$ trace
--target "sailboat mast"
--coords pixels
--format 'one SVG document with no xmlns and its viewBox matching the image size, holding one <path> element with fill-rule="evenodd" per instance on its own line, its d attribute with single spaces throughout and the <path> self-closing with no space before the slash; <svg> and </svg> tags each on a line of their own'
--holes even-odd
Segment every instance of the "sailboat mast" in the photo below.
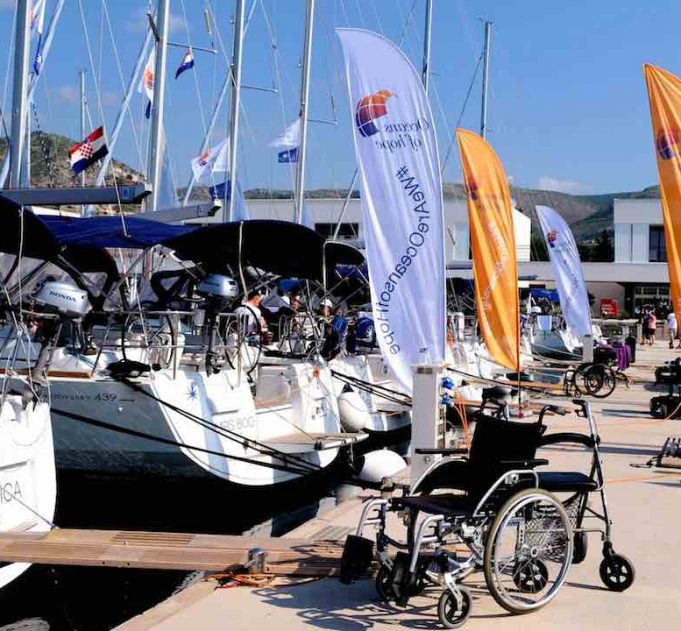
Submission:
<svg viewBox="0 0 681 631">
<path fill-rule="evenodd" d="M 487 126 L 487 102 L 488 88 L 489 66 L 491 39 L 491 30 L 492 22 L 488 21 L 484 21 L 484 36 L 483 59 L 482 97 L 481 112 L 480 135 L 483 139 L 486 138 Z"/>
<path fill-rule="evenodd" d="M 309 83 L 311 68 L 312 42 L 315 4 L 315 0 L 307 0 L 306 20 L 301 90 L 300 105 L 300 134 L 298 150 L 298 158 L 296 176 L 296 199 L 294 221 L 301 224 L 303 214 L 305 169 L 306 157 L 306 148 L 309 95 Z"/>
<path fill-rule="evenodd" d="M 29 58 L 29 35 L 30 27 L 29 0 L 18 0 L 17 4 L 13 80 L 13 91 L 10 150 L 10 188 L 18 188 L 21 183 L 21 168 L 26 134 L 28 113 L 27 98 Z"/>
<path fill-rule="evenodd" d="M 230 220 L 235 216 L 235 207 L 237 196 L 237 156 L 240 110 L 241 78 L 241 61 L 243 49 L 243 40 L 245 9 L 245 0 L 236 0 L 236 7 L 234 29 L 234 39 L 232 65 L 230 70 L 232 85 L 231 99 L 230 140 L 229 170 L 230 190 L 229 204 L 227 208 L 223 205 L 222 212 L 222 222 Z"/>
<path fill-rule="evenodd" d="M 427 0 L 426 3 L 425 26 L 424 41 L 423 66 L 422 71 L 422 79 L 426 95 L 428 94 L 430 69 L 431 45 L 432 21 L 432 0 Z"/>
<path fill-rule="evenodd" d="M 158 0 L 156 31 L 157 35 L 154 80 L 154 86 L 153 101 L 151 105 L 151 121 L 150 146 L 148 168 L 148 176 L 151 184 L 152 190 L 147 207 L 147 211 L 153 211 L 157 209 L 161 183 L 161 175 L 163 160 L 164 142 L 163 123 L 167 52 L 167 47 L 169 23 L 169 0 Z"/>
<path fill-rule="evenodd" d="M 79 72 L 79 83 L 80 105 L 80 119 L 79 140 L 81 141 L 85 138 L 86 132 L 86 107 L 85 84 L 85 70 L 81 69 Z M 81 173 L 81 186 L 85 187 L 85 169 Z"/>
</svg>

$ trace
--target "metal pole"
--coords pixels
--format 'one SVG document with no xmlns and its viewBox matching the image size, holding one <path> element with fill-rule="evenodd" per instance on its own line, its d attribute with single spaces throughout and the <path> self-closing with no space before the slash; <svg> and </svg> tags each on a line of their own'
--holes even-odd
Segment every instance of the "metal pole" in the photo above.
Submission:
<svg viewBox="0 0 681 631">
<path fill-rule="evenodd" d="M 305 165 L 306 161 L 307 117 L 309 98 L 309 83 L 311 68 L 312 43 L 314 19 L 315 0 L 307 0 L 306 22 L 300 103 L 300 135 L 298 151 L 298 158 L 296 176 L 296 200 L 294 218 L 295 223 L 301 223 L 303 214 Z"/>
<path fill-rule="evenodd" d="M 231 73 L 225 79 L 221 87 L 219 94 L 212 112 L 211 116 L 199 153 L 205 151 L 208 147 L 212 133 L 218 118 L 222 104 L 227 93 L 227 90 L 231 82 Z M 192 171 L 185 193 L 182 205 L 187 205 L 191 196 L 196 180 Z M 252 17 L 257 6 L 257 2 L 253 2 L 250 10 L 245 22 L 243 30 L 245 38 Z"/>
<path fill-rule="evenodd" d="M 234 217 L 235 211 L 237 184 L 237 174 L 236 170 L 240 109 L 241 75 L 241 60 L 243 49 L 243 37 L 245 4 L 244 0 L 236 0 L 236 11 L 234 27 L 234 41 L 231 71 L 232 90 L 231 95 L 231 118 L 229 169 L 230 188 L 231 192 L 228 207 L 224 205 L 221 211 L 223 222 L 230 220 Z"/>
<path fill-rule="evenodd" d="M 482 92 L 481 118 L 480 129 L 480 134 L 483 139 L 486 138 L 487 126 L 487 99 L 488 85 L 489 67 L 491 36 L 491 30 L 492 22 L 488 21 L 484 21 L 484 41 L 483 56 L 484 60 L 483 65 Z"/>
<path fill-rule="evenodd" d="M 167 46 L 169 22 L 169 0 L 158 0 L 157 21 L 156 25 L 159 39 L 156 43 L 156 49 L 153 102 L 151 106 L 151 119 L 150 146 L 148 166 L 148 177 L 152 187 L 152 192 L 148 199 L 147 211 L 156 211 L 160 190 L 164 146 L 163 127 L 164 99 L 166 72 Z"/>
<path fill-rule="evenodd" d="M 13 80 L 13 93 L 10 148 L 10 188 L 19 188 L 21 181 L 21 175 L 22 153 L 25 141 L 27 117 L 28 113 L 27 102 L 28 73 L 29 65 L 29 31 L 30 27 L 29 14 L 29 0 L 18 0 L 16 18 L 15 46 Z"/>
<path fill-rule="evenodd" d="M 80 128 L 79 132 L 80 136 L 78 140 L 82 141 L 85 137 L 86 131 L 86 110 L 85 79 L 85 69 L 81 69 L 79 72 L 80 104 Z M 85 186 L 86 179 L 85 178 L 85 171 L 81 171 L 81 186 Z"/>
<path fill-rule="evenodd" d="M 129 109 L 129 104 L 135 90 L 140 72 L 148 56 L 152 38 L 152 33 L 150 28 L 146 35 L 131 76 L 127 86 L 125 94 L 113 128 L 110 134 L 107 134 L 107 143 L 109 151 L 102 161 L 99 171 L 95 180 L 95 185 L 100 186 L 104 183 L 106 174 L 110 163 L 112 159 L 118 136 L 125 120 L 125 116 Z M 88 205 L 85 211 L 86 216 L 92 215 L 94 211 L 94 205 Z"/>
<path fill-rule="evenodd" d="M 46 30 L 42 53 L 43 55 L 43 68 L 47 59 L 53 38 L 64 4 L 64 0 L 59 0 Z M 7 151 L 2 161 L 2 166 L 0 169 L 0 187 L 4 187 L 9 174 L 10 158 L 11 152 Z M 42 73 L 42 71 L 39 75 L 33 74 L 30 79 L 28 94 L 28 102 L 32 100 L 33 96 L 38 80 Z"/>
<path fill-rule="evenodd" d="M 357 178 L 359 170 L 355 169 L 352 180 L 342 207 L 341 211 L 339 215 L 332 239 L 337 240 L 343 218 L 346 211 L 348 207 Z"/>
<path fill-rule="evenodd" d="M 431 45 L 432 19 L 432 0 L 427 0 L 426 3 L 425 26 L 424 43 L 422 78 L 424 87 L 426 94 L 428 93 L 430 69 Z"/>
<path fill-rule="evenodd" d="M 228 76 L 223 83 L 219 94 L 213 109 L 209 123 L 199 153 L 201 153 L 207 149 L 209 144 L 212 133 L 218 118 L 222 103 L 226 95 L 228 87 L 230 83 L 230 79 Z M 187 205 L 196 182 L 195 176 L 192 171 L 184 196 L 182 205 Z"/>
</svg>

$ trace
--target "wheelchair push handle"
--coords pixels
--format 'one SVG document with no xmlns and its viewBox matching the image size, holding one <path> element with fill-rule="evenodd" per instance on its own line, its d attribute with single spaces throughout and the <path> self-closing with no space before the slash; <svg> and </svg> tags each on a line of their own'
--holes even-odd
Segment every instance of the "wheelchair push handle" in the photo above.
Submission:
<svg viewBox="0 0 681 631">
<path fill-rule="evenodd" d="M 567 415 L 567 409 L 561 406 L 550 404 L 546 404 L 548 405 L 544 405 L 540 412 L 538 422 L 541 423 L 545 414 L 548 412 L 551 412 L 558 415 L 563 416 Z"/>
<path fill-rule="evenodd" d="M 576 405 L 580 408 L 577 411 L 578 416 L 588 417 L 590 414 L 590 406 L 589 402 L 583 399 L 573 399 L 572 403 Z"/>
</svg>

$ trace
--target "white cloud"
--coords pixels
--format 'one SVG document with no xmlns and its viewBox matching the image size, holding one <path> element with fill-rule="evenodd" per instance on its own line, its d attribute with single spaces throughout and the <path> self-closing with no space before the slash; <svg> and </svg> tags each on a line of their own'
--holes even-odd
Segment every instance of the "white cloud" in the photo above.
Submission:
<svg viewBox="0 0 681 631">
<path fill-rule="evenodd" d="M 56 94 L 57 99 L 62 102 L 70 103 L 74 103 L 78 102 L 79 98 L 79 92 L 75 86 L 67 85 L 63 85 L 61 86 L 57 86 L 54 90 Z"/>
<path fill-rule="evenodd" d="M 125 29 L 131 33 L 144 33 L 149 26 L 149 23 L 146 10 L 141 8 L 133 12 L 132 16 L 129 20 L 125 22 Z M 185 28 L 186 23 L 182 15 L 171 13 L 169 17 L 169 32 L 173 33 L 178 30 Z"/>
<path fill-rule="evenodd" d="M 57 100 L 63 103 L 75 104 L 79 103 L 80 95 L 79 89 L 75 86 L 66 84 L 53 88 Z M 114 106 L 121 103 L 121 97 L 117 92 L 109 90 L 105 90 L 101 93 L 102 105 L 106 107 Z M 96 94 L 90 92 L 88 95 L 90 109 L 93 114 L 97 107 L 97 98 Z"/>
<path fill-rule="evenodd" d="M 592 192 L 592 188 L 589 186 L 575 181 L 557 178 L 549 176 L 543 176 L 539 178 L 537 189 L 572 194 L 587 194 Z"/>
</svg>

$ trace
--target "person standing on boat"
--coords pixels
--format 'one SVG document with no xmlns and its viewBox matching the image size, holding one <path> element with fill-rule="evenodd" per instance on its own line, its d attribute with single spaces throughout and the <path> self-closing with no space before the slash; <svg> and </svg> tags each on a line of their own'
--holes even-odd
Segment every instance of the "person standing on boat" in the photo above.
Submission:
<svg viewBox="0 0 681 631">
<path fill-rule="evenodd" d="M 667 326 L 669 338 L 669 349 L 674 348 L 674 342 L 677 338 L 678 330 L 678 325 L 676 317 L 674 311 L 670 311 L 667 317 Z M 681 347 L 681 341 L 677 347 Z"/>
<path fill-rule="evenodd" d="M 235 314 L 239 316 L 245 316 L 246 322 L 246 331 L 247 335 L 253 335 L 267 331 L 267 325 L 264 319 L 260 308 L 262 301 L 262 294 L 257 290 L 248 293 L 247 300 L 235 310 Z"/>
</svg>

